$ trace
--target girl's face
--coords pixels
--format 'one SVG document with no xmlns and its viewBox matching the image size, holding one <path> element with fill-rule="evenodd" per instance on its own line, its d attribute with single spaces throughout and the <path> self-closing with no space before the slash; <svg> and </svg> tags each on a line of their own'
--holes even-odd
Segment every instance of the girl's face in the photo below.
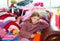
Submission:
<svg viewBox="0 0 60 41">
<path fill-rule="evenodd" d="M 35 16 L 31 17 L 31 20 L 33 24 L 34 24 L 38 23 L 40 18 L 38 16 Z"/>
</svg>

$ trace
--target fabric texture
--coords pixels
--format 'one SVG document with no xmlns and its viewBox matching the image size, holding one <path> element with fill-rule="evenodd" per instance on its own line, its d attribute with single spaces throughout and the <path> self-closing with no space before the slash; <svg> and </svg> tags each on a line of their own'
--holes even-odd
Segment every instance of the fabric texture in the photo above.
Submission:
<svg viewBox="0 0 60 41">
<path fill-rule="evenodd" d="M 19 36 L 20 40 L 21 38 L 25 38 L 30 39 L 32 34 L 36 33 L 37 31 L 41 29 L 42 30 L 47 29 L 45 28 L 49 27 L 49 24 L 43 23 L 45 22 L 40 22 L 34 25 L 29 22 L 30 21 L 25 21 L 23 25 L 22 26 L 20 33 L 21 33 Z"/>
</svg>

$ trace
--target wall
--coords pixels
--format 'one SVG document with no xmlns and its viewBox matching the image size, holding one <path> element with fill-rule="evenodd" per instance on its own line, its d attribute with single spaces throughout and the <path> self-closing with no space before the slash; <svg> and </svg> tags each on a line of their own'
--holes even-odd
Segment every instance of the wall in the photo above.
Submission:
<svg viewBox="0 0 60 41">
<path fill-rule="evenodd" d="M 0 8 L 5 7 L 7 7 L 7 0 L 0 0 Z"/>
</svg>

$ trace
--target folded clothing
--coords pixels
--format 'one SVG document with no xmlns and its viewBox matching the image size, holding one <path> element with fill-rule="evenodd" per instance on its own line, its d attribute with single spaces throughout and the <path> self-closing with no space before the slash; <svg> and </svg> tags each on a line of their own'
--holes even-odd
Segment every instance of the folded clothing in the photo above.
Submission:
<svg viewBox="0 0 60 41">
<path fill-rule="evenodd" d="M 7 35 L 3 37 L 2 40 L 12 40 L 18 36 L 16 35 Z"/>
<path fill-rule="evenodd" d="M 11 23 L 11 20 L 6 21 L 4 24 L 4 22 L 0 22 L 0 28 L 4 28 L 10 21 Z"/>
</svg>

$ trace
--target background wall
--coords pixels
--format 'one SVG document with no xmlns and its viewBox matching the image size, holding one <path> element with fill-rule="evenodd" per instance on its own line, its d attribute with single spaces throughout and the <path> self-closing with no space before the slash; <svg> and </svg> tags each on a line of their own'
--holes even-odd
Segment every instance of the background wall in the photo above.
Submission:
<svg viewBox="0 0 60 41">
<path fill-rule="evenodd" d="M 51 7 L 49 6 L 53 7 L 57 7 L 60 6 L 59 2 L 60 4 L 60 0 L 33 0 L 33 3 L 38 2 L 43 2 L 46 8 L 47 7 Z M 0 8 L 3 7 L 7 7 L 8 4 L 9 4 L 10 5 L 11 4 L 11 0 L 6 1 L 8 0 L 1 0 L 3 1 L 0 0 Z M 18 2 L 22 1 L 24 0 L 15 0 Z M 7 1 L 8 3 L 7 5 Z"/>
<path fill-rule="evenodd" d="M 44 3 L 44 7 L 45 7 L 53 11 L 54 12 L 56 12 L 57 8 L 48 8 L 51 7 L 56 7 L 60 6 L 59 2 L 60 4 L 60 0 L 33 0 L 33 3 L 38 2 L 43 2 Z M 3 1 L 0 0 L 0 8 L 6 7 L 10 6 L 11 2 L 11 0 L 1 0 Z M 16 0 L 18 2 L 23 1 L 25 0 Z"/>
<path fill-rule="evenodd" d="M 7 7 L 7 0 L 0 0 L 0 8 L 5 7 Z"/>
</svg>

